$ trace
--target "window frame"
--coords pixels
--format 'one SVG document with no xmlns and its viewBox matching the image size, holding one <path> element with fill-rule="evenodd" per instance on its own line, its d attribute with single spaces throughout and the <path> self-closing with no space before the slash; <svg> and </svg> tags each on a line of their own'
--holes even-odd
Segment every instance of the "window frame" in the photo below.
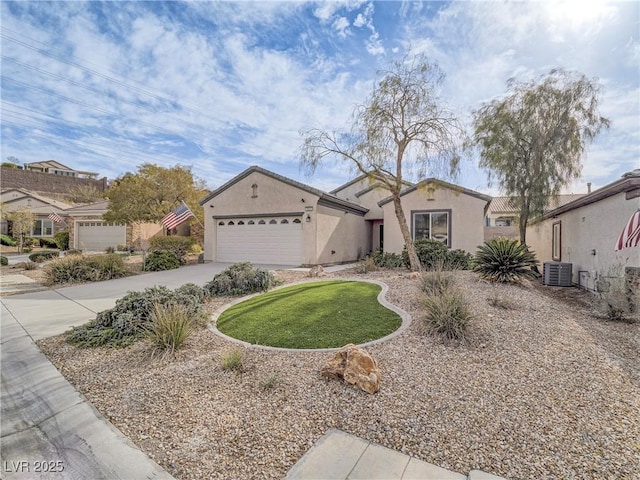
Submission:
<svg viewBox="0 0 640 480">
<path fill-rule="evenodd" d="M 411 220 L 410 224 L 411 232 L 411 237 L 414 242 L 416 241 L 416 227 L 415 227 L 417 215 L 429 215 L 429 238 L 435 240 L 439 240 L 432 237 L 432 231 L 431 214 L 446 214 L 447 218 L 447 241 L 443 242 L 449 248 L 451 248 L 452 236 L 452 209 L 430 209 L 428 210 L 411 210 Z"/>
<path fill-rule="evenodd" d="M 562 234 L 561 221 L 557 221 L 552 223 L 551 248 L 552 255 L 552 260 L 555 261 L 560 262 L 562 257 Z"/>
<path fill-rule="evenodd" d="M 35 237 L 53 237 L 54 232 L 54 228 L 53 221 L 49 219 L 45 218 L 36 218 L 32 227 L 30 236 Z M 42 232 L 45 231 L 44 222 L 48 222 L 49 226 L 50 234 L 46 234 Z M 40 234 L 36 234 L 36 223 L 40 222 Z"/>
</svg>

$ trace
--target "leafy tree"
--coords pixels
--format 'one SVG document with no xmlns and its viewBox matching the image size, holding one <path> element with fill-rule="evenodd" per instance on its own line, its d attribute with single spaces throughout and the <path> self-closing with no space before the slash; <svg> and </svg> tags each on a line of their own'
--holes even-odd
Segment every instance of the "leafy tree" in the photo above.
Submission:
<svg viewBox="0 0 640 480">
<path fill-rule="evenodd" d="M 73 188 L 68 192 L 67 198 L 73 203 L 91 203 L 100 201 L 105 198 L 105 192 L 98 190 L 94 185 L 80 185 Z"/>
<path fill-rule="evenodd" d="M 301 149 L 301 163 L 313 172 L 325 157 L 335 157 L 349 162 L 358 171 L 367 175 L 372 183 L 377 182 L 390 193 L 401 232 L 403 236 L 412 270 L 419 270 L 421 266 L 415 250 L 400 198 L 405 172 L 414 169 L 420 177 L 427 171 L 439 171 L 454 174 L 458 169 L 457 141 L 463 130 L 455 116 L 445 105 L 438 95 L 438 89 L 445 76 L 436 64 L 430 63 L 423 55 L 408 56 L 394 63 L 391 70 L 379 72 L 380 79 L 364 105 L 356 106 L 351 131 L 346 133 L 316 129 L 301 132 L 304 139 Z"/>
<path fill-rule="evenodd" d="M 203 180 L 194 177 L 190 169 L 179 165 L 167 168 L 148 163 L 139 166 L 136 173 L 128 172 L 114 180 L 106 192 L 106 196 L 110 200 L 108 210 L 104 217 L 106 221 L 121 223 L 131 223 L 154 222 L 160 221 L 164 216 L 184 201 L 199 220 L 203 221 L 203 213 L 198 202 L 207 192 Z"/>
<path fill-rule="evenodd" d="M 554 68 L 550 73 L 526 84 L 509 79 L 507 96 L 493 101 L 474 112 L 474 139 L 481 149 L 480 166 L 489 172 L 490 183 L 495 178 L 507 195 L 512 197 L 512 205 L 519 210 L 520 241 L 525 244 L 528 219 L 543 213 L 547 203 L 581 174 L 581 156 L 587 142 L 592 141 L 602 128 L 608 128 L 609 120 L 599 115 L 597 107 L 600 88 L 597 82 L 577 73 Z"/>
<path fill-rule="evenodd" d="M 35 221 L 35 217 L 29 208 L 25 207 L 9 212 L 3 212 L 3 217 L 7 219 L 11 224 L 12 234 L 18 241 L 19 253 L 23 253 L 26 238 L 31 232 Z"/>
</svg>

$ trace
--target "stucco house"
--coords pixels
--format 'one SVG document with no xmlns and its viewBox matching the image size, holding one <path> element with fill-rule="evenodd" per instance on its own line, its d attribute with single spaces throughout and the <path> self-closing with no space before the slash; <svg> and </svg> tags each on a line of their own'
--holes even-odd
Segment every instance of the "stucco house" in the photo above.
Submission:
<svg viewBox="0 0 640 480">
<path fill-rule="evenodd" d="M 254 165 L 212 192 L 200 202 L 205 211 L 204 258 L 208 261 L 236 262 L 241 261 L 268 264 L 299 265 L 331 264 L 357 260 L 376 249 L 400 253 L 404 244 L 391 201 L 386 190 L 363 175 L 328 193 L 269 171 Z M 406 182 L 407 187 L 402 193 L 402 201 L 414 239 L 426 237 L 441 240 L 451 247 L 472 251 L 483 242 L 483 219 L 491 197 L 434 179 L 428 179 L 416 185 Z"/>
<path fill-rule="evenodd" d="M 71 208 L 70 204 L 26 190 L 17 188 L 4 189 L 0 194 L 0 201 L 3 213 L 12 212 L 24 208 L 28 209 L 34 216 L 35 221 L 29 236 L 36 238 L 52 238 L 57 231 L 66 229 L 65 224 L 57 224 L 47 217 L 53 212 L 63 216 L 66 209 Z M 0 223 L 0 233 L 7 234 L 12 234 L 10 222 L 3 218 Z"/>
<path fill-rule="evenodd" d="M 640 206 L 640 169 L 626 174 L 620 179 L 562 206 L 548 212 L 528 225 L 527 230 L 527 243 L 535 252 L 539 262 L 560 262 L 572 264 L 572 283 L 591 290 L 597 290 L 599 279 L 609 277 L 632 276 L 640 279 L 640 247 L 626 248 L 615 252 L 616 241 L 631 216 Z"/>
</svg>

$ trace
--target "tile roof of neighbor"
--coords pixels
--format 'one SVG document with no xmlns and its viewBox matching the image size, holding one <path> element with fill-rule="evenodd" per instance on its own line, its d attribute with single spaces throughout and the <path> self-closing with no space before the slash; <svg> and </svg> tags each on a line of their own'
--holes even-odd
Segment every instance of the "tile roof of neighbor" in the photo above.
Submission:
<svg viewBox="0 0 640 480">
<path fill-rule="evenodd" d="M 264 175 L 268 176 L 295 187 L 313 194 L 319 197 L 319 201 L 328 206 L 340 207 L 362 215 L 370 210 L 362 206 L 339 198 L 334 195 L 329 194 L 323 191 L 281 175 L 275 173 L 258 166 L 252 166 L 247 169 L 218 188 L 214 190 L 199 202 L 202 205 L 229 188 L 242 179 L 254 172 L 258 172 Z"/>
<path fill-rule="evenodd" d="M 513 197 L 503 196 L 493 197 L 489 209 L 489 211 L 493 213 L 517 213 L 518 209 L 509 205 L 509 200 Z M 587 194 L 562 194 L 557 196 L 556 201 L 548 204 L 545 210 L 549 210 L 563 206 L 586 195 Z"/>
</svg>

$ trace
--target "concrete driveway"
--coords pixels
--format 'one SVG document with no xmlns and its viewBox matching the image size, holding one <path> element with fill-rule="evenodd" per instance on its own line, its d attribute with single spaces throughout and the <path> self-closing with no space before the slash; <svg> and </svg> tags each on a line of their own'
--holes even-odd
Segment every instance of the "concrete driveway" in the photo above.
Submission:
<svg viewBox="0 0 640 480">
<path fill-rule="evenodd" d="M 60 334 L 72 326 L 80 325 L 94 318 L 97 312 L 111 307 L 129 291 L 141 290 L 155 285 L 175 288 L 186 283 L 204 284 L 230 264 L 211 263 L 185 267 L 175 270 L 145 274 L 127 278 L 5 297 L 1 299 L 0 359 L 1 363 L 1 425 L 1 478 L 48 479 L 168 479 L 173 478 L 134 445 L 119 431 L 97 412 L 89 402 L 69 384 L 35 345 L 34 340 Z M 284 267 L 262 266 L 271 269 Z"/>
</svg>

